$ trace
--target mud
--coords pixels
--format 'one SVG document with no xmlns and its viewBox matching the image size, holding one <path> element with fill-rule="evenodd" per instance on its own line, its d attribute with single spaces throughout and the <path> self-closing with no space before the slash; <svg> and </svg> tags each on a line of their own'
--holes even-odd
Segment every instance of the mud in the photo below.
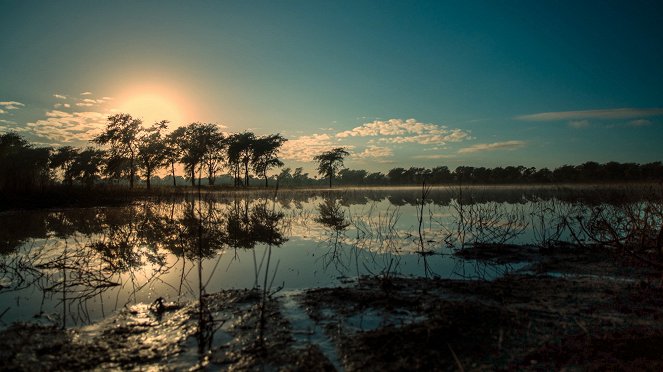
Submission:
<svg viewBox="0 0 663 372">
<path fill-rule="evenodd" d="M 200 302 L 180 304 L 158 302 L 132 306 L 99 323 L 85 327 L 62 330 L 54 326 L 16 324 L 0 333 L 0 357 L 6 370 L 160 369 L 167 370 L 199 369 L 224 370 L 527 370 L 663 370 L 663 289 L 661 274 L 611 254 L 587 250 L 550 252 L 543 254 L 525 253 L 531 264 L 527 269 L 492 281 L 474 281 L 381 277 L 359 278 L 346 287 L 312 289 L 300 292 L 285 292 L 270 296 L 259 290 L 230 290 L 203 296 Z"/>
</svg>

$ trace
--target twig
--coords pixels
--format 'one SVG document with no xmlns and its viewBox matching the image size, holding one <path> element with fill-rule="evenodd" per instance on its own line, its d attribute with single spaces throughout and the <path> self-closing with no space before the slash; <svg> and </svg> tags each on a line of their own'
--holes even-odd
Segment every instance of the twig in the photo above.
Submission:
<svg viewBox="0 0 663 372">
<path fill-rule="evenodd" d="M 459 372 L 464 372 L 464 369 L 459 359 L 449 343 L 447 343 L 447 345 L 453 357 Z"/>
</svg>

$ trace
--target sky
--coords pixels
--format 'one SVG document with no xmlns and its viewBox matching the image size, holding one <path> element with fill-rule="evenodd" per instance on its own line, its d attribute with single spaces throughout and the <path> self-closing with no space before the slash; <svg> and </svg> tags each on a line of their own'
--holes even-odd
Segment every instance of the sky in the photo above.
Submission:
<svg viewBox="0 0 663 372">
<path fill-rule="evenodd" d="M 220 124 L 228 132 L 252 131 L 260 135 L 279 133 L 288 139 L 280 155 L 288 168 L 302 167 L 313 173 L 313 155 L 335 147 L 347 147 L 351 153 L 344 164 L 350 168 L 385 172 L 394 167 L 475 166 L 492 167 L 514 165 L 551 168 L 590 161 L 649 162 L 663 160 L 663 3 L 659 1 L 314 1 L 60 1 L 0 0 L 0 132 L 15 131 L 39 146 L 90 146 L 89 140 L 103 130 L 108 116 L 121 111 L 143 119 L 147 126 L 158 120 L 171 120 L 171 128 L 197 121 Z"/>
</svg>

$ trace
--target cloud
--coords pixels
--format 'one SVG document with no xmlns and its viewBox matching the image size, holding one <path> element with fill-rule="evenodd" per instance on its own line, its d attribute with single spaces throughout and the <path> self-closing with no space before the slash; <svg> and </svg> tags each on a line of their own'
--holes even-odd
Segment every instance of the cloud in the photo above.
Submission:
<svg viewBox="0 0 663 372">
<path fill-rule="evenodd" d="M 490 143 L 477 144 L 458 150 L 458 154 L 464 154 L 480 152 L 484 151 L 505 150 L 514 150 L 523 147 L 526 143 L 523 141 L 512 140 L 510 141 Z"/>
<path fill-rule="evenodd" d="M 66 103 L 57 103 L 52 107 L 57 108 L 70 108 L 71 106 L 70 104 Z"/>
<path fill-rule="evenodd" d="M 295 139 L 291 139 L 285 142 L 280 153 L 283 159 L 305 162 L 312 161 L 314 156 L 339 146 L 335 141 L 332 141 L 333 137 L 328 134 L 313 134 L 311 135 L 303 135 Z M 352 148 L 355 146 L 344 146 L 347 148 Z"/>
<path fill-rule="evenodd" d="M 632 126 L 637 127 L 648 126 L 652 124 L 653 123 L 649 120 L 643 119 L 639 119 L 631 121 L 630 120 L 629 125 Z"/>
<path fill-rule="evenodd" d="M 81 96 L 92 95 L 93 93 L 89 91 L 84 92 L 80 93 Z"/>
<path fill-rule="evenodd" d="M 470 139 L 469 133 L 459 129 L 454 129 L 452 130 L 448 130 L 443 134 L 432 134 L 430 133 L 412 136 L 403 136 L 380 138 L 377 142 L 398 144 L 415 143 L 425 145 L 443 145 L 449 142 L 460 142 L 467 139 Z"/>
<path fill-rule="evenodd" d="M 550 112 L 532 114 L 517 116 L 514 119 L 525 121 L 560 121 L 571 120 L 594 119 L 622 119 L 638 117 L 642 117 L 659 116 L 663 115 L 663 108 L 651 108 L 647 109 L 627 108 L 618 108 L 616 109 L 586 110 L 580 111 L 572 111 Z"/>
<path fill-rule="evenodd" d="M 0 119 L 0 132 L 23 132 L 27 131 L 27 129 L 23 127 L 17 126 L 17 123 L 13 121 L 2 119 Z"/>
<path fill-rule="evenodd" d="M 54 97 L 58 99 L 66 99 L 68 98 L 64 95 L 59 94 L 55 93 L 57 94 L 53 94 L 53 98 Z"/>
<path fill-rule="evenodd" d="M 400 144 L 407 143 L 429 144 L 442 145 L 448 142 L 459 142 L 470 138 L 469 132 L 464 131 L 460 129 L 449 129 L 445 126 L 418 122 L 414 119 L 391 119 L 387 120 L 375 120 L 372 122 L 363 124 L 350 130 L 337 133 L 336 138 L 342 139 L 352 137 L 368 137 L 383 136 L 376 142 Z"/>
<path fill-rule="evenodd" d="M 434 154 L 432 155 L 420 155 L 414 156 L 411 158 L 418 159 L 445 159 L 454 158 L 457 156 L 453 154 Z"/>
<path fill-rule="evenodd" d="M 4 113 L 8 112 L 5 110 L 16 110 L 20 108 L 25 106 L 24 104 L 19 102 L 13 101 L 2 101 L 4 102 L 0 102 L 0 107 L 2 107 Z"/>
<path fill-rule="evenodd" d="M 590 122 L 587 120 L 573 120 L 568 122 L 569 126 L 576 129 L 586 128 L 590 126 Z"/>
<path fill-rule="evenodd" d="M 91 139 L 102 131 L 106 123 L 107 118 L 107 114 L 96 112 L 76 112 L 70 113 L 57 110 L 51 110 L 46 113 L 46 118 L 35 121 L 27 124 L 28 129 L 35 134 L 61 143 L 76 141 L 86 141 Z"/>
<path fill-rule="evenodd" d="M 91 99 L 88 98 L 80 100 L 77 104 L 76 102 L 76 106 L 83 107 L 88 107 L 93 106 L 97 104 L 100 104 L 106 102 L 102 99 Z"/>
<path fill-rule="evenodd" d="M 8 112 L 2 109 L 0 109 L 0 114 L 4 114 Z"/>
<path fill-rule="evenodd" d="M 352 157 L 360 159 L 380 159 L 385 158 L 392 157 L 394 153 L 392 149 L 387 147 L 373 146 L 368 146 L 364 151 L 360 153 L 352 154 Z"/>
</svg>

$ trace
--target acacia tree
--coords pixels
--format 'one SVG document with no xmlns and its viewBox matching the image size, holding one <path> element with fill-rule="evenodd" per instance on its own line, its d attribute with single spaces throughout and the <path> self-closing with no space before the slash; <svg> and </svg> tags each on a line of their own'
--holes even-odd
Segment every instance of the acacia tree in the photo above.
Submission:
<svg viewBox="0 0 663 372">
<path fill-rule="evenodd" d="M 314 159 L 318 164 L 318 174 L 329 178 L 329 187 L 332 188 L 332 180 L 337 170 L 343 166 L 344 157 L 348 156 L 349 152 L 343 147 L 338 147 L 315 156 Z"/>
<path fill-rule="evenodd" d="M 98 144 L 109 146 L 109 157 L 117 162 L 121 159 L 128 159 L 130 189 L 133 188 L 134 180 L 136 172 L 136 157 L 137 155 L 142 121 L 127 114 L 117 114 L 108 117 L 108 122 L 104 132 L 95 137 L 92 141 Z"/>
<path fill-rule="evenodd" d="M 166 144 L 163 137 L 162 132 L 167 126 L 168 121 L 163 120 L 144 130 L 140 138 L 139 144 L 137 148 L 137 162 L 138 167 L 143 173 L 146 179 L 146 185 L 149 190 L 151 187 L 151 178 L 154 172 L 166 164 Z"/>
<path fill-rule="evenodd" d="M 252 167 L 256 175 L 264 177 L 265 183 L 265 187 L 268 187 L 267 171 L 274 167 L 279 167 L 283 166 L 283 162 L 277 157 L 278 152 L 280 148 L 286 140 L 286 139 L 279 134 L 263 136 L 256 139 L 253 144 L 252 161 Z"/>
</svg>

